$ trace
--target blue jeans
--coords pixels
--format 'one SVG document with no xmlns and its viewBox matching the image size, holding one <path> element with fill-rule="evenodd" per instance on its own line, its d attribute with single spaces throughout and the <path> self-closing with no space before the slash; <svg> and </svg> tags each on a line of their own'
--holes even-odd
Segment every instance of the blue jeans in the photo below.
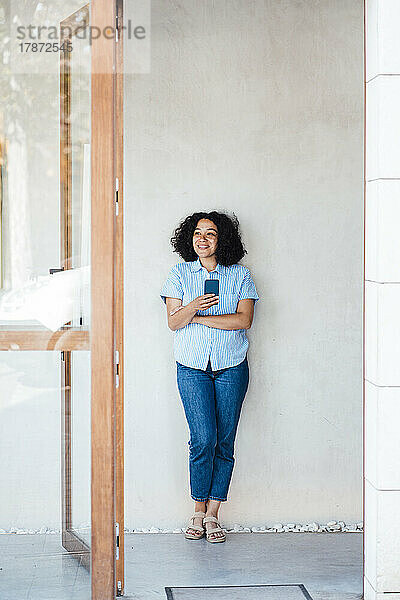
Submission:
<svg viewBox="0 0 400 600">
<path fill-rule="evenodd" d="M 206 371 L 185 366 L 177 362 L 177 383 L 190 432 L 189 449 L 189 463 L 191 496 L 194 500 L 203 501 L 210 499 L 226 501 L 234 465 L 234 444 L 242 406 L 248 386 L 249 378 L 247 356 L 244 361 L 238 365 L 213 372 L 209 361 Z"/>
</svg>

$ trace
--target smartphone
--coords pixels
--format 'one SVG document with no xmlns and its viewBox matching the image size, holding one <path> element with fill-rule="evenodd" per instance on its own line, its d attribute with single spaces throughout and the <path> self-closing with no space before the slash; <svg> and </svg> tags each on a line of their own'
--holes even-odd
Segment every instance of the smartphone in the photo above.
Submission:
<svg viewBox="0 0 400 600">
<path fill-rule="evenodd" d="M 206 279 L 204 285 L 204 294 L 208 294 L 213 293 L 218 296 L 219 294 L 219 280 L 217 279 Z"/>
</svg>

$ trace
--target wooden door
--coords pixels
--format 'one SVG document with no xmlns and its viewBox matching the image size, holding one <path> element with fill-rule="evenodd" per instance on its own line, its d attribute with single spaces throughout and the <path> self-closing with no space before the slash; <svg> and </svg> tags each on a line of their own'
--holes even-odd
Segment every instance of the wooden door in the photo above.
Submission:
<svg viewBox="0 0 400 600">
<path fill-rule="evenodd" d="M 90 570 L 91 600 L 110 600 L 123 591 L 123 469 L 122 329 L 122 176 L 117 190 L 117 174 L 121 170 L 122 156 L 116 149 L 115 136 L 120 127 L 117 117 L 116 102 L 122 79 L 116 76 L 116 39 L 105 35 L 93 37 L 88 45 L 76 36 L 76 29 L 95 28 L 102 32 L 116 26 L 117 6 L 108 0 L 92 0 L 59 23 L 72 29 L 62 34 L 65 45 L 60 54 L 60 179 L 59 230 L 46 231 L 45 227 L 39 226 L 41 238 L 32 239 L 32 228 L 27 219 L 25 230 L 33 249 L 40 248 L 44 235 L 59 240 L 59 260 L 38 269 L 37 275 L 45 292 L 42 296 L 43 306 L 30 306 L 28 295 L 39 292 L 34 285 L 23 288 L 25 317 L 20 321 L 12 315 L 9 322 L 2 318 L 0 329 L 0 350 L 9 352 L 42 351 L 57 353 L 61 359 L 61 443 L 62 487 L 61 491 L 62 519 L 62 544 L 71 553 L 79 553 L 81 563 Z M 74 460 L 82 464 L 79 453 L 74 455 L 75 434 L 84 437 L 74 426 L 74 400 L 78 409 L 83 400 L 88 419 L 87 436 L 88 468 L 74 490 Z M 74 506 L 79 500 L 80 484 L 87 486 L 89 525 L 87 535 L 79 534 L 74 522 Z M 83 394 L 79 371 L 73 368 L 81 363 L 85 356 L 88 387 Z M 51 195 L 44 189 L 41 220 L 46 223 Z M 74 119 L 77 100 L 84 110 Z M 56 303 L 60 309 L 54 317 L 49 317 Z M 10 242 L 5 233 L 2 240 L 3 247 Z M 20 212 L 21 225 L 27 215 Z M 13 253 L 21 249 L 13 242 Z M 78 79 L 75 73 L 83 67 Z M 34 360 L 30 354 L 30 367 Z"/>
</svg>

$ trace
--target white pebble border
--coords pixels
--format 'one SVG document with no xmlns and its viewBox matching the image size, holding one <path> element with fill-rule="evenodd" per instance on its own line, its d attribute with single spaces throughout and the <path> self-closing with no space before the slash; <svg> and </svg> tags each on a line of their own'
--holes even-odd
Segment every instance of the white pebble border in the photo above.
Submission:
<svg viewBox="0 0 400 600">
<path fill-rule="evenodd" d="M 305 524 L 287 523 L 289 524 L 276 523 L 272 526 L 248 527 L 235 523 L 233 528 L 223 528 L 226 533 L 273 533 L 296 532 L 329 533 L 359 533 L 363 531 L 363 522 L 352 524 L 347 524 L 342 521 L 331 521 L 325 524 L 320 524 L 316 522 L 310 522 Z M 60 529 L 52 529 L 44 526 L 39 529 L 24 529 L 13 527 L 6 529 L 0 529 L 0 534 L 55 534 L 60 533 Z M 186 528 L 168 529 L 158 528 L 154 526 L 148 528 L 136 528 L 132 529 L 124 528 L 125 533 L 149 533 L 153 534 L 160 533 L 164 534 L 169 533 L 180 534 L 184 532 Z M 81 524 L 76 530 L 89 528 L 89 524 Z"/>
<path fill-rule="evenodd" d="M 331 521 L 325 524 L 320 524 L 316 522 L 312 522 L 304 524 L 287 523 L 287 524 L 277 523 L 269 527 L 265 526 L 257 527 L 248 527 L 235 523 L 233 528 L 223 528 L 226 533 L 277 533 L 292 532 L 335 533 L 339 532 L 352 533 L 359 533 L 363 531 L 363 522 L 352 524 L 347 524 L 342 521 Z M 150 528 L 126 529 L 124 530 L 129 533 L 180 533 L 184 532 L 186 528 L 174 529 L 163 529 L 155 527 Z"/>
</svg>

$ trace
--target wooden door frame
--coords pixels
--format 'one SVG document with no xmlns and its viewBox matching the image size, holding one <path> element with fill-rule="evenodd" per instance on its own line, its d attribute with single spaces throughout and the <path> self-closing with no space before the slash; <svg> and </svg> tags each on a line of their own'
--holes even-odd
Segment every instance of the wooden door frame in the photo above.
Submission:
<svg viewBox="0 0 400 600">
<path fill-rule="evenodd" d="M 122 107 L 123 97 L 122 46 L 102 35 L 92 41 L 91 120 L 91 278 L 92 298 L 96 297 L 98 303 L 92 300 L 91 317 L 91 542 L 90 548 L 92 600 L 107 600 L 123 594 L 124 582 L 124 556 L 123 439 L 123 373 L 121 367 L 123 363 L 123 215 L 122 206 L 123 174 Z M 63 530 L 65 525 L 65 541 L 70 551 L 90 550 L 72 529 L 71 514 L 71 413 L 70 409 L 71 357 L 69 352 L 65 357 L 63 374 L 65 393 L 63 400 L 63 423 L 64 438 L 63 457 Z M 62 170 L 61 182 L 62 198 L 62 241 L 64 268 L 70 268 L 69 259 L 71 255 L 71 173 L 70 154 L 66 153 L 61 160 Z M 116 15 L 122 20 L 122 1 L 116 5 L 108 0 L 91 0 L 92 13 L 90 24 L 104 32 L 106 28 L 117 24 Z M 61 130 L 64 143 L 70 144 L 70 111 L 68 90 L 69 72 L 65 71 L 60 81 L 63 106 Z M 78 12 L 82 27 L 82 9 L 90 20 L 88 4 L 69 18 L 73 26 Z"/>
<path fill-rule="evenodd" d="M 119 558 L 116 562 L 116 592 L 118 596 L 124 594 L 125 585 L 124 576 L 124 371 L 122 367 L 124 363 L 124 236 L 123 225 L 124 221 L 123 200 L 123 169 L 124 165 L 123 146 L 123 118 L 124 98 L 123 81 L 124 77 L 123 64 L 123 0 L 116 0 L 116 11 L 118 31 L 118 40 L 115 45 L 115 70 L 116 74 L 115 85 L 115 121 L 114 125 L 115 159 L 115 176 L 119 186 L 116 192 L 116 205 L 117 209 L 116 226 L 116 243 L 115 248 L 116 266 L 115 329 L 116 349 L 118 353 L 117 375 L 119 380 L 116 390 L 116 477 L 115 481 L 116 489 L 116 521 L 119 525 Z"/>
<path fill-rule="evenodd" d="M 116 565 L 116 491 L 115 487 L 116 459 L 116 372 L 115 353 L 116 283 L 115 279 L 116 221 L 114 130 L 115 122 L 115 36 L 112 41 L 103 34 L 92 41 L 91 116 L 91 282 L 92 298 L 99 300 L 92 303 L 91 318 L 91 367 L 92 371 L 91 396 L 91 578 L 92 600 L 110 600 L 115 597 Z M 117 22 L 115 1 L 105 0 L 91 0 L 91 25 L 103 33 Z"/>
<path fill-rule="evenodd" d="M 114 41 L 115 77 L 112 70 L 103 69 L 105 73 L 98 72 L 92 63 L 92 131 L 91 191 L 92 215 L 96 209 L 99 221 L 96 225 L 92 217 L 92 286 L 96 284 L 93 266 L 99 255 L 94 252 L 93 237 L 99 245 L 108 232 L 108 248 L 115 260 L 113 265 L 108 264 L 109 276 L 114 269 L 113 277 L 109 279 L 109 298 L 114 297 L 115 307 L 107 306 L 113 313 L 113 321 L 115 329 L 115 349 L 112 353 L 112 375 L 115 387 L 109 390 L 112 403 L 103 398 L 97 407 L 93 401 L 100 388 L 92 389 L 92 422 L 99 410 L 107 409 L 107 421 L 103 424 L 108 432 L 108 466 L 114 465 L 113 481 L 108 480 L 108 488 L 116 498 L 108 499 L 107 510 L 116 513 L 112 520 L 113 532 L 108 529 L 107 543 L 97 530 L 93 519 L 104 521 L 95 506 L 95 499 L 102 496 L 102 462 L 98 462 L 98 453 L 92 450 L 92 544 L 90 548 L 72 528 L 71 468 L 71 352 L 64 353 L 62 376 L 63 385 L 62 408 L 62 455 L 63 545 L 69 551 L 82 553 L 86 559 L 81 563 L 89 569 L 90 563 L 90 551 L 92 551 L 92 598 L 105 593 L 104 585 L 108 588 L 112 578 L 115 583 L 115 595 L 122 595 L 124 591 L 124 444 L 123 385 L 123 282 L 123 59 L 122 40 L 120 35 L 117 45 Z M 69 89 L 70 75 L 68 53 L 60 71 L 61 133 L 61 207 L 61 257 L 64 268 L 71 268 L 70 259 L 72 254 L 71 225 L 71 154 L 64 151 L 70 144 L 70 98 Z M 117 23 L 114 17 L 118 14 L 118 30 L 122 32 L 122 0 L 118 0 L 115 15 L 111 16 L 111 10 L 106 0 L 96 0 L 96 9 L 93 11 L 93 0 L 91 24 L 103 28 L 104 24 Z M 89 23 L 89 5 L 85 5 L 62 22 L 65 27 L 65 41 L 71 41 L 77 29 Z M 112 536 L 115 567 L 108 559 L 109 578 L 105 573 L 102 561 L 96 569 L 96 556 L 104 562 Z M 107 205 L 109 222 L 99 214 L 99 207 L 107 196 L 111 180 L 112 186 L 111 202 Z M 111 44 L 105 40 L 96 42 L 100 57 L 104 51 L 108 53 L 108 65 L 111 64 Z M 98 318 L 99 335 L 105 322 L 104 316 L 99 310 Z M 103 352 L 107 353 L 112 335 L 108 330 L 108 341 L 105 335 Z M 107 157 L 101 154 L 101 143 L 107 146 Z M 105 584 L 99 582 L 97 572 L 104 573 Z M 96 268 L 104 275 L 101 259 Z M 102 181 L 95 181 L 100 171 L 104 173 Z M 98 103 L 103 100 L 103 88 L 107 102 L 102 102 L 100 111 Z M 114 440 L 110 436 L 110 428 L 115 430 Z M 92 353 L 92 375 L 95 363 Z M 105 160 L 109 169 L 104 172 Z M 103 461 L 107 451 L 103 448 Z M 111 288 L 115 276 L 115 286 Z M 103 522 L 103 531 L 107 529 Z"/>
</svg>

